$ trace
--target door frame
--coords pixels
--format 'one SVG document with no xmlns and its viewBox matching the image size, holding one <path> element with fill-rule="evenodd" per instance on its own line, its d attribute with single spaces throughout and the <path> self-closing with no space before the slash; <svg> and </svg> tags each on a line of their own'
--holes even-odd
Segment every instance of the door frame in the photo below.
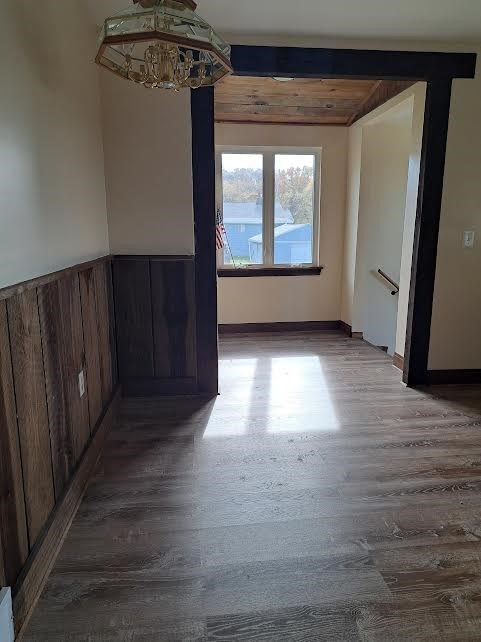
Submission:
<svg viewBox="0 0 481 642">
<path fill-rule="evenodd" d="M 453 78 L 474 78 L 477 54 L 284 47 L 232 45 L 232 62 L 235 75 L 242 76 L 355 79 L 425 81 L 427 85 L 425 113 L 411 275 L 404 361 L 403 381 L 410 386 L 426 384 L 437 252 L 452 85 Z M 199 393 L 216 396 L 218 388 L 217 278 L 215 235 L 215 152 L 214 129 L 214 87 L 191 91 L 193 198 L 195 249 L 197 369 Z"/>
</svg>

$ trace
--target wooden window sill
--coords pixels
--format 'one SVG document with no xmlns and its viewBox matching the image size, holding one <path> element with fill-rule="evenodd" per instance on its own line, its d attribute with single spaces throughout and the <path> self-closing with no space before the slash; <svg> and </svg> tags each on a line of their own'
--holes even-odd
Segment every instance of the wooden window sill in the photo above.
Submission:
<svg viewBox="0 0 481 642">
<path fill-rule="evenodd" d="M 218 275 L 220 278 L 227 277 L 261 277 L 284 276 L 299 276 L 320 275 L 323 268 L 322 266 L 311 266 L 307 267 L 270 267 L 226 269 L 222 268 L 218 269 Z"/>
</svg>

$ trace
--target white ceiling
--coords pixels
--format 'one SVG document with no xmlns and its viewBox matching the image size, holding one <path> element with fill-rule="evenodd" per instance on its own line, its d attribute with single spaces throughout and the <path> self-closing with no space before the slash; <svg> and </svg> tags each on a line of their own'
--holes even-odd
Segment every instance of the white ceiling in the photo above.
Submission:
<svg viewBox="0 0 481 642">
<path fill-rule="evenodd" d="M 333 37 L 457 42 L 481 42 L 481 0 L 233 0 L 199 0 L 198 13 L 221 32 L 233 34 L 252 34 Z M 96 23 L 100 24 L 107 16 L 129 6 L 132 0 L 85 0 Z"/>
</svg>

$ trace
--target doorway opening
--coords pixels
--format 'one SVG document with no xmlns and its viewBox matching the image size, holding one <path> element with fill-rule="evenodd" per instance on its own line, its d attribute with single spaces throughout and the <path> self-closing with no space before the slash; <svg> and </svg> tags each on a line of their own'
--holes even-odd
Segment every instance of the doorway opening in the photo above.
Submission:
<svg viewBox="0 0 481 642">
<path fill-rule="evenodd" d="M 223 333 L 296 330 L 345 331 L 387 351 L 397 367 L 402 366 L 407 320 L 413 240 L 426 87 L 424 83 L 329 79 L 282 79 L 232 76 L 219 83 L 215 93 L 217 293 L 219 330 Z"/>
<path fill-rule="evenodd" d="M 429 345 L 436 260 L 452 82 L 453 78 L 474 78 L 476 56 L 472 54 L 449 54 L 445 53 L 267 47 L 237 45 L 232 47 L 232 61 L 235 75 L 240 77 L 326 79 L 391 81 L 396 82 L 426 82 L 426 96 L 413 241 L 410 284 L 407 311 L 403 380 L 409 385 L 427 384 Z M 217 269 L 215 241 L 216 223 L 215 154 L 215 109 L 213 88 L 191 93 L 193 188 L 196 251 L 197 377 L 199 391 L 215 395 L 218 390 L 217 302 Z"/>
</svg>

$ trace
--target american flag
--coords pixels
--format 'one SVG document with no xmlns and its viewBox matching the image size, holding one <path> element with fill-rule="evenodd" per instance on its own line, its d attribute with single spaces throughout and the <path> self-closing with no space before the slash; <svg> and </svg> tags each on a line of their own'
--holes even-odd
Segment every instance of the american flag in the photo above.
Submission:
<svg viewBox="0 0 481 642">
<path fill-rule="evenodd" d="M 223 222 L 222 211 L 218 207 L 216 214 L 216 247 L 218 250 L 223 249 L 224 245 L 224 238 L 226 233 L 225 228 Z"/>
</svg>

